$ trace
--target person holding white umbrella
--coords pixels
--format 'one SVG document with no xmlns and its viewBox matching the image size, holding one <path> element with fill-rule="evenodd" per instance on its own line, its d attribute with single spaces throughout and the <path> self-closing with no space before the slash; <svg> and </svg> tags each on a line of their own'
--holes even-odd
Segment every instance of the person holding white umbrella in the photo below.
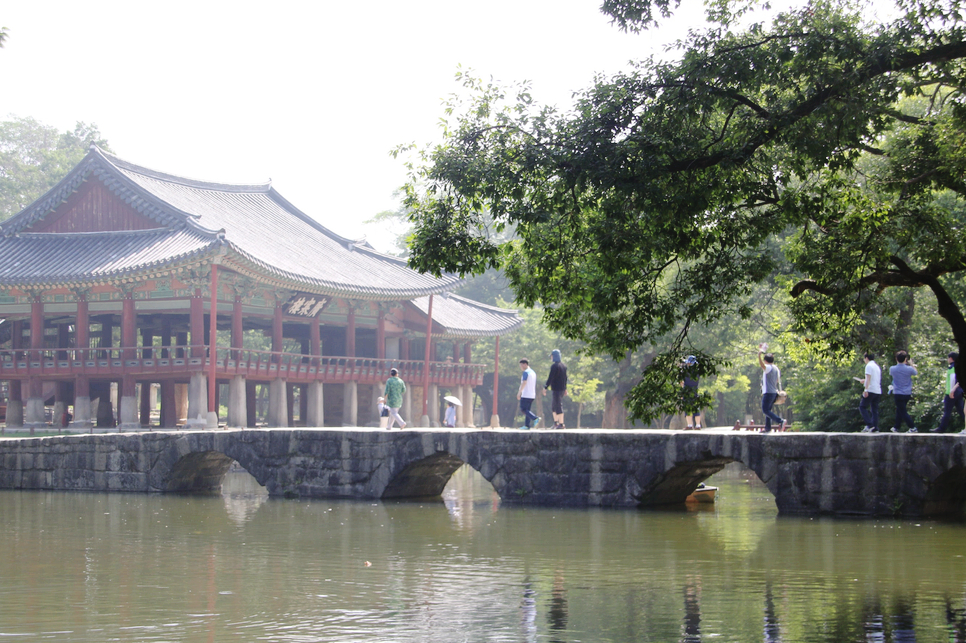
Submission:
<svg viewBox="0 0 966 643">
<path fill-rule="evenodd" d="M 456 406 L 462 406 L 461 400 L 454 396 L 447 396 L 443 398 L 447 403 L 444 420 L 444 425 L 449 428 L 456 428 Z"/>
</svg>

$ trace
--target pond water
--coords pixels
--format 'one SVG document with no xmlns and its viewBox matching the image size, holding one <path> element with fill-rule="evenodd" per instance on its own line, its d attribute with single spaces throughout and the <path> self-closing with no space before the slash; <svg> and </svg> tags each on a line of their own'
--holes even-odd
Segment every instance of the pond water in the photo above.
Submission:
<svg viewBox="0 0 966 643">
<path fill-rule="evenodd" d="M 501 506 L 491 487 L 466 466 L 456 473 L 440 502 L 400 503 L 269 499 L 247 473 L 231 474 L 224 495 L 212 497 L 0 491 L 0 640 L 113 641 L 360 641 L 735 642 L 966 641 L 966 525 L 958 523 L 778 517 L 771 495 L 750 471 L 730 467 L 709 481 L 720 487 L 716 504 L 665 511 L 562 510 Z"/>
</svg>

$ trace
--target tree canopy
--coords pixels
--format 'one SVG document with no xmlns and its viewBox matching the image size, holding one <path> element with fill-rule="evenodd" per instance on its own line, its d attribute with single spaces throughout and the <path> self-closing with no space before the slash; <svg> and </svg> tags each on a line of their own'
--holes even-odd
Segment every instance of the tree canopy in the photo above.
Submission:
<svg viewBox="0 0 966 643">
<path fill-rule="evenodd" d="M 812 334 L 817 348 L 840 355 L 869 314 L 899 314 L 886 295 L 891 288 L 929 288 L 965 357 L 966 321 L 957 299 L 966 265 L 964 186 L 966 119 L 966 41 L 958 3 L 899 0 L 892 19 L 874 21 L 871 4 L 817 0 L 753 22 L 759 3 L 721 0 L 708 3 L 708 26 L 689 32 L 675 60 L 643 60 L 624 73 L 597 77 L 566 112 L 534 104 L 527 84 L 505 87 L 459 75 L 471 94 L 466 103 L 455 97 L 447 107 L 443 142 L 422 151 L 412 163 L 406 203 L 414 226 L 409 264 L 422 271 L 478 274 L 490 267 L 503 267 L 521 304 L 542 306 L 549 326 L 617 359 L 644 345 L 660 347 L 628 398 L 632 414 L 645 419 L 679 404 L 673 392 L 692 328 L 731 316 L 749 317 L 754 285 L 766 279 L 785 279 L 798 330 Z M 608 0 L 603 8 L 621 29 L 644 30 L 677 7 L 666 0 Z M 699 355 L 700 375 L 712 374 L 723 361 L 719 355 Z M 508 242 L 495 233 L 515 225 L 517 238 Z"/>
<path fill-rule="evenodd" d="M 109 150 L 96 125 L 78 122 L 73 131 L 60 132 L 56 128 L 42 124 L 31 118 L 13 118 L 0 123 L 0 221 L 19 212 L 59 182 L 84 156 L 92 143 Z"/>
</svg>

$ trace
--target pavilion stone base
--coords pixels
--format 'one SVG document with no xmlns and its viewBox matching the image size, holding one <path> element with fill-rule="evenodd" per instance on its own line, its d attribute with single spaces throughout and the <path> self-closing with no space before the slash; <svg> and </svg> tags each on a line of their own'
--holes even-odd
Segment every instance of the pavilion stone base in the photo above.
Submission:
<svg viewBox="0 0 966 643">
<path fill-rule="evenodd" d="M 344 383 L 343 404 L 343 420 L 342 425 L 352 427 L 357 426 L 358 420 L 358 386 L 357 382 L 351 381 Z"/>
<path fill-rule="evenodd" d="M 28 398 L 24 411 L 24 417 L 23 426 L 31 428 L 36 428 L 45 427 L 46 423 L 44 402 L 42 398 Z"/>
<path fill-rule="evenodd" d="M 118 431 L 128 431 L 140 429 L 139 410 L 138 398 L 135 396 L 121 396 L 120 401 Z"/>
<path fill-rule="evenodd" d="M 490 428 L 500 428 L 500 419 L 498 414 L 493 414 L 495 415 L 491 415 L 490 424 Z"/>
<path fill-rule="evenodd" d="M 91 412 L 91 401 L 89 396 L 79 396 L 75 398 L 73 419 L 69 424 L 70 428 L 84 429 L 87 430 L 92 428 L 94 424 Z"/>
<path fill-rule="evenodd" d="M 24 424 L 24 408 L 22 400 L 9 400 L 7 404 L 5 425 L 10 428 L 21 428 Z"/>
<path fill-rule="evenodd" d="M 283 428 L 288 427 L 288 402 L 286 381 L 280 378 L 272 381 L 269 386 L 269 401 L 268 422 L 270 427 L 275 428 Z"/>
<path fill-rule="evenodd" d="M 67 404 L 62 401 L 55 401 L 53 408 L 53 427 L 58 428 L 62 428 L 66 425 L 64 421 L 67 408 Z"/>
<path fill-rule="evenodd" d="M 246 428 L 248 419 L 247 410 L 247 384 L 244 376 L 238 375 L 231 380 L 229 387 L 229 397 L 227 423 L 227 427 L 233 427 Z"/>
<path fill-rule="evenodd" d="M 205 429 L 209 427 L 207 402 L 207 379 L 206 375 L 199 373 L 192 373 L 190 377 L 188 391 L 188 407 L 185 429 Z"/>
<path fill-rule="evenodd" d="M 324 427 L 323 382 L 310 382 L 307 388 L 307 411 L 306 426 L 313 427 Z"/>
</svg>

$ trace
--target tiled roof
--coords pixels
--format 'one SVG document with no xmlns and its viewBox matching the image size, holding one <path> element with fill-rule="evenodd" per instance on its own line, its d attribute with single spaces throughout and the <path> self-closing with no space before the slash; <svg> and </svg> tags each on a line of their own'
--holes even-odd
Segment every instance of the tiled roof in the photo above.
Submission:
<svg viewBox="0 0 966 643">
<path fill-rule="evenodd" d="M 142 275 L 163 265 L 165 271 L 177 266 L 195 262 L 218 248 L 219 240 L 213 235 L 203 235 L 193 230 L 183 228 L 179 230 L 162 229 L 127 232 L 59 234 L 25 233 L 0 239 L 0 284 L 17 286 L 52 287 L 94 284 L 135 274 Z"/>
<path fill-rule="evenodd" d="M 433 322 L 444 328 L 443 336 L 453 338 L 468 338 L 501 335 L 517 329 L 524 323 L 516 310 L 500 308 L 484 304 L 450 293 L 444 293 L 433 298 Z M 428 316 L 429 296 L 414 299 L 409 303 L 424 314 Z"/>
<path fill-rule="evenodd" d="M 156 251 L 131 250 L 129 256 L 117 258 L 122 270 L 143 271 L 156 264 L 180 261 L 186 252 L 200 252 L 192 243 L 217 243 L 216 235 L 221 231 L 226 247 L 222 261 L 229 267 L 262 275 L 285 287 L 344 297 L 375 300 L 407 299 L 445 291 L 460 282 L 456 276 L 435 277 L 408 269 L 404 260 L 376 252 L 365 243 L 356 243 L 333 233 L 290 204 L 269 185 L 233 185 L 204 182 L 166 174 L 134 165 L 93 147 L 86 157 L 64 180 L 28 208 L 0 226 L 0 247 L 0 262 L 13 253 L 20 253 L 31 243 L 23 232 L 56 208 L 80 184 L 94 176 L 137 211 L 166 227 L 169 243 L 156 245 Z M 92 279 L 99 275 L 94 259 L 76 263 L 95 234 L 84 240 L 68 239 L 72 235 L 38 234 L 31 247 L 36 252 L 28 275 L 42 283 L 57 283 L 87 275 Z M 180 229 L 188 231 L 183 235 L 174 234 Z M 147 243 L 147 231 L 142 242 Z"/>
</svg>

